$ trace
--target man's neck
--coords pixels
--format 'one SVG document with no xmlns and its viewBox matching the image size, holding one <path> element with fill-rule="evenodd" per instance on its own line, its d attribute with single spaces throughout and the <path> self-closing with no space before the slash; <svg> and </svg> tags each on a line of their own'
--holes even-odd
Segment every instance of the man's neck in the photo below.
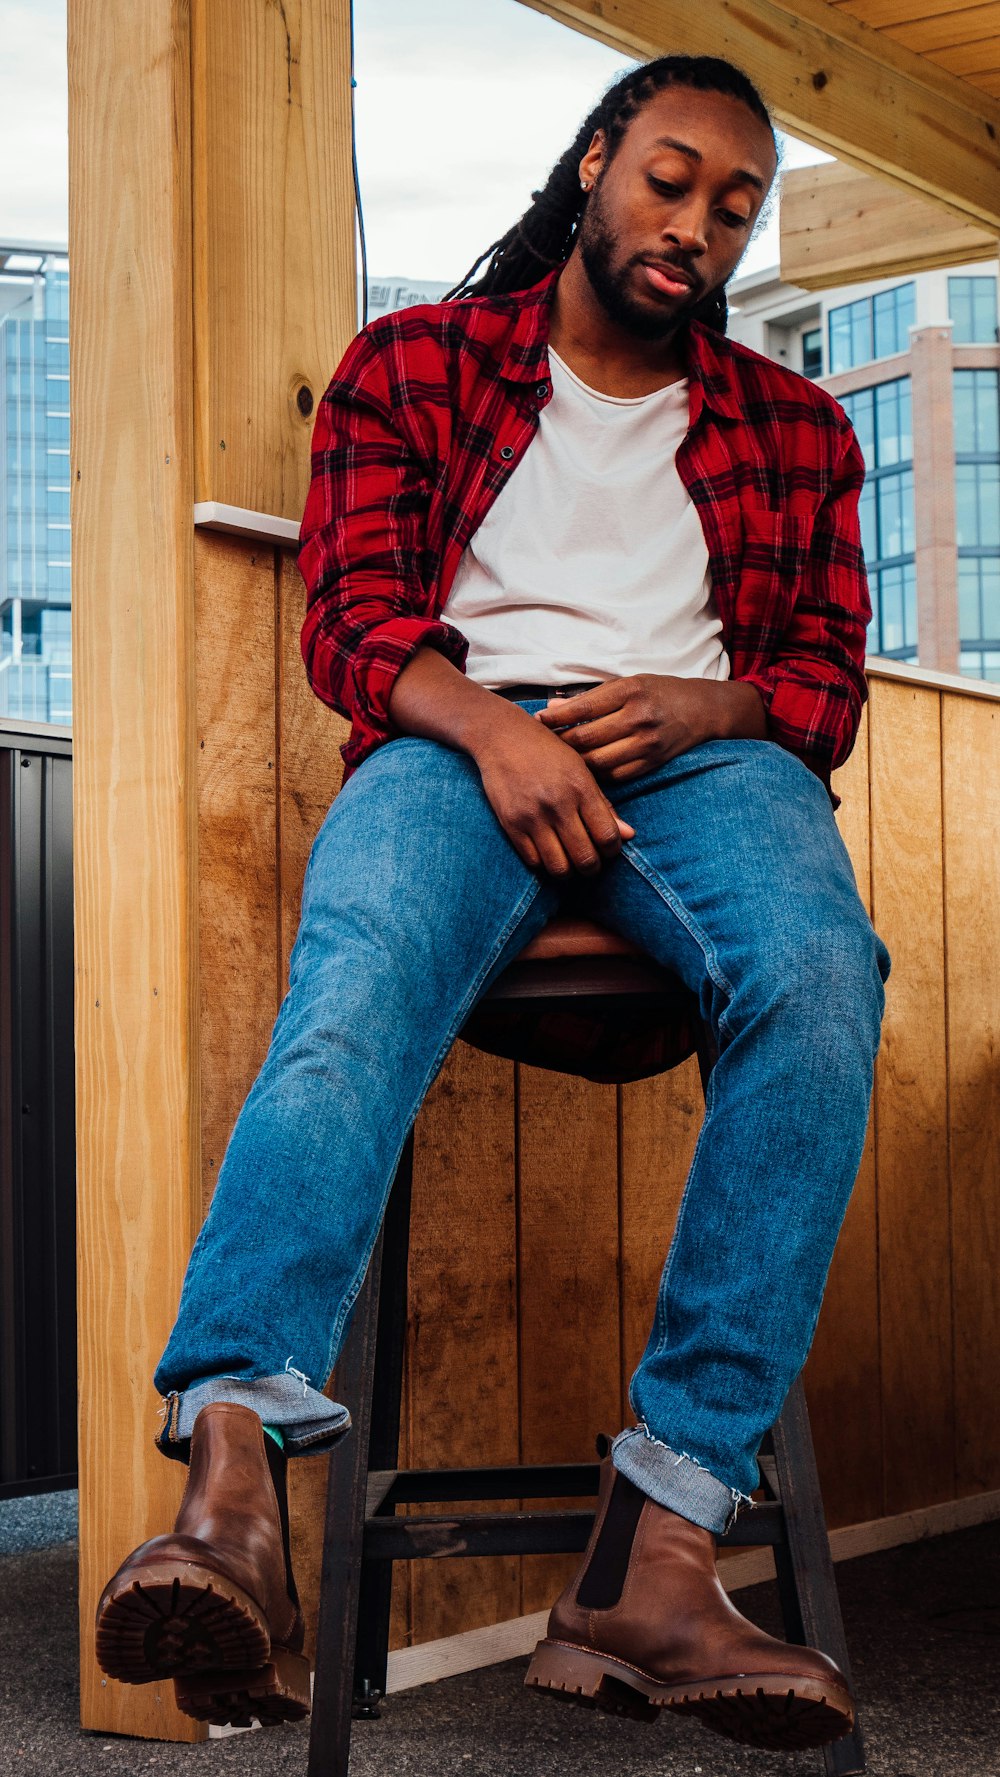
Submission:
<svg viewBox="0 0 1000 1777">
<path fill-rule="evenodd" d="M 686 330 L 681 326 L 666 340 L 645 341 L 616 324 L 599 304 L 577 253 L 573 253 L 555 282 L 550 311 L 549 344 L 580 378 L 601 393 L 627 398 L 647 394 L 680 380 L 688 373 L 684 345 Z"/>
</svg>

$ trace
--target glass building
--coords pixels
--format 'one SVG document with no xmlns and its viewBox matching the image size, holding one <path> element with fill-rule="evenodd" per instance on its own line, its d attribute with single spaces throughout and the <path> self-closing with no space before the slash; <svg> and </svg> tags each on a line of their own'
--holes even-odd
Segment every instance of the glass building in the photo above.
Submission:
<svg viewBox="0 0 1000 1777">
<path fill-rule="evenodd" d="M 995 369 L 955 369 L 953 378 L 960 653 L 960 671 L 1000 682 L 1000 373 Z"/>
<path fill-rule="evenodd" d="M 873 609 L 872 627 L 879 639 L 879 655 L 915 661 L 917 649 L 917 617 L 912 406 L 910 377 L 903 377 L 841 396 L 841 402 L 855 429 L 865 457 L 866 476 L 859 507 L 862 539 Z"/>
<path fill-rule="evenodd" d="M 0 460 L 4 492 L 0 504 L 0 717 L 61 725 L 71 721 L 68 264 L 64 248 L 0 242 L 0 361 L 3 367 L 4 397 L 0 412 Z"/>
<path fill-rule="evenodd" d="M 908 350 L 908 329 L 915 321 L 915 284 L 910 281 L 892 288 L 828 310 L 830 366 L 831 374 L 880 358 Z"/>
<path fill-rule="evenodd" d="M 970 271 L 960 267 L 924 270 L 913 276 L 812 292 L 781 280 L 778 267 L 738 278 L 730 286 L 730 336 L 826 386 L 850 417 L 865 456 L 866 478 L 860 504 L 860 522 L 873 609 L 867 653 L 1000 683 L 1000 331 L 998 327 L 998 262 L 989 260 Z M 922 519 L 920 549 L 917 545 L 917 512 Z"/>
</svg>

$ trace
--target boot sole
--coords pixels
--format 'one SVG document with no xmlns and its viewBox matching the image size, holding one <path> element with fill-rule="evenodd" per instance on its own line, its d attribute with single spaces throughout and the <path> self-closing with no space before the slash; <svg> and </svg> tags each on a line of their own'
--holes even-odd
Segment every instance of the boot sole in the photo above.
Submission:
<svg viewBox="0 0 1000 1777">
<path fill-rule="evenodd" d="M 545 1639 L 537 1645 L 525 1678 L 525 1685 L 571 1702 L 644 1721 L 654 1721 L 663 1707 L 699 1718 L 706 1726 L 739 1743 L 775 1750 L 801 1750 L 826 1744 L 847 1735 L 854 1725 L 854 1705 L 848 1691 L 834 1682 L 781 1673 L 750 1674 L 706 1679 L 671 1687 L 635 1666 L 574 1645 Z"/>
<path fill-rule="evenodd" d="M 267 1662 L 257 1670 L 200 1672 L 176 1678 L 174 1684 L 177 1705 L 181 1711 L 197 1720 L 220 1726 L 249 1727 L 255 1719 L 264 1727 L 305 1719 L 311 1710 L 310 1667 L 306 1657 L 275 1648 Z"/>
<path fill-rule="evenodd" d="M 102 1598 L 98 1611 L 95 1640 L 97 1660 L 103 1672 L 125 1684 L 138 1684 L 205 1671 L 263 1669 L 271 1653 L 269 1628 L 258 1606 L 248 1594 L 210 1569 L 177 1560 L 144 1566 L 131 1580 L 127 1575 Z"/>
</svg>

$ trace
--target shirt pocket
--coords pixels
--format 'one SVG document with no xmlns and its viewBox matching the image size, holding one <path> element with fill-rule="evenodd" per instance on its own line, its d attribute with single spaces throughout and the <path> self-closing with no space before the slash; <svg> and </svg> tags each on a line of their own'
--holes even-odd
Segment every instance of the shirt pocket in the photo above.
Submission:
<svg viewBox="0 0 1000 1777">
<path fill-rule="evenodd" d="M 742 513 L 744 544 L 739 585 L 739 611 L 742 620 L 759 626 L 764 633 L 761 640 L 772 640 L 781 634 L 787 625 L 800 587 L 808 570 L 814 521 L 813 516 L 744 506 Z"/>
</svg>

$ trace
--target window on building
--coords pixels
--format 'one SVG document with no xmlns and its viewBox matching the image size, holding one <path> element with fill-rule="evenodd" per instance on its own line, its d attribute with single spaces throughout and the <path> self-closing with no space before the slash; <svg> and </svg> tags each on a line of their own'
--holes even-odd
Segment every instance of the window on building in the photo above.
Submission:
<svg viewBox="0 0 1000 1777">
<path fill-rule="evenodd" d="M 866 477 L 860 500 L 859 516 L 873 609 L 868 652 L 917 663 L 917 619 L 911 385 L 907 376 L 844 396 L 841 402 L 853 424 L 866 461 Z"/>
<path fill-rule="evenodd" d="M 960 672 L 968 676 L 1000 682 L 1000 374 L 996 370 L 957 370 L 953 373 L 953 388 L 956 467 L 956 523 L 958 548 Z"/>
<path fill-rule="evenodd" d="M 42 649 L 41 626 L 41 610 L 24 608 L 22 615 L 22 656 L 27 657 L 37 657 L 41 655 Z"/>
<path fill-rule="evenodd" d="M 873 358 L 873 336 L 870 298 L 833 309 L 829 314 L 829 341 L 831 373 L 833 374 Z"/>
<path fill-rule="evenodd" d="M 909 345 L 908 330 L 915 320 L 915 283 L 911 282 L 874 295 L 872 299 L 875 358 L 893 355 L 907 350 Z"/>
<path fill-rule="evenodd" d="M 0 605 L 7 611 L 0 637 L 0 714 L 46 721 L 70 720 L 70 529 L 68 271 L 65 256 L 46 255 L 42 278 L 32 272 L 31 300 L 0 315 Z"/>
<path fill-rule="evenodd" d="M 915 283 L 912 281 L 829 310 L 829 329 L 830 373 L 834 374 L 877 358 L 894 355 L 908 349 L 908 330 L 915 320 Z"/>
<path fill-rule="evenodd" d="M 802 333 L 802 373 L 809 378 L 819 378 L 822 374 L 822 329 L 818 328 Z"/>
<path fill-rule="evenodd" d="M 948 276 L 949 314 L 953 322 L 953 343 L 995 343 L 998 337 L 997 281 L 994 276 Z"/>
</svg>

